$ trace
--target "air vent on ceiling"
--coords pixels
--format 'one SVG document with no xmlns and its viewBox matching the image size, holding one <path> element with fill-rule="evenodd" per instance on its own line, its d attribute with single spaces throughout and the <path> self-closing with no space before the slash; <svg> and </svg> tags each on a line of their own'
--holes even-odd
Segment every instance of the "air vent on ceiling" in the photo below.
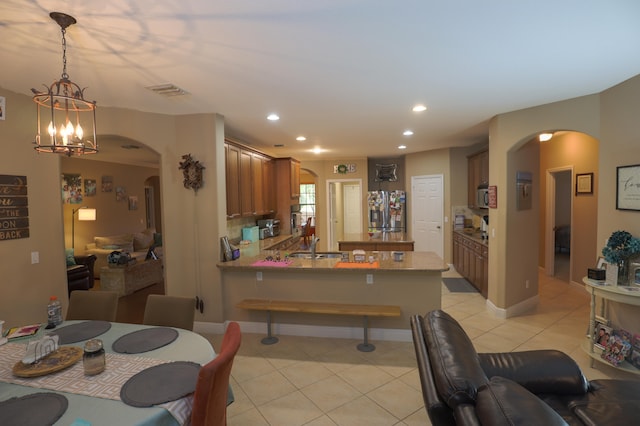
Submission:
<svg viewBox="0 0 640 426">
<path fill-rule="evenodd" d="M 140 149 L 140 147 L 136 145 L 130 144 L 125 144 L 127 145 L 122 145 L 120 146 L 124 149 L 133 150 Z"/>
<path fill-rule="evenodd" d="M 186 91 L 173 84 L 169 83 L 157 85 L 151 86 L 146 86 L 145 88 L 152 91 L 157 94 L 167 97 L 180 96 L 188 94 Z"/>
</svg>

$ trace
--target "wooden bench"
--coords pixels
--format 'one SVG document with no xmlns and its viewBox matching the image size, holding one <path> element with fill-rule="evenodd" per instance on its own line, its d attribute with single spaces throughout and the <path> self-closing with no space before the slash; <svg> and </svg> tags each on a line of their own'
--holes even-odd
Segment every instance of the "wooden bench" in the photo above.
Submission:
<svg viewBox="0 0 640 426">
<path fill-rule="evenodd" d="M 273 344 L 278 342 L 278 337 L 272 336 L 271 329 L 272 322 L 271 320 L 271 312 L 290 312 L 358 316 L 363 316 L 364 342 L 357 345 L 358 350 L 365 352 L 370 352 L 375 350 L 375 346 L 368 341 L 368 319 L 370 316 L 385 317 L 398 317 L 402 314 L 399 306 L 385 305 L 373 305 L 318 302 L 287 300 L 249 299 L 245 299 L 235 306 L 242 309 L 267 311 L 267 337 L 262 339 L 262 344 Z"/>
</svg>

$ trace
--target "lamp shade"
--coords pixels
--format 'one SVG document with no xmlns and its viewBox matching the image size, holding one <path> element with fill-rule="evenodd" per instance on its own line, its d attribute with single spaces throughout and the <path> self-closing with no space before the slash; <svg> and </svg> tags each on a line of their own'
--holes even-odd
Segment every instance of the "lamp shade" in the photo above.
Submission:
<svg viewBox="0 0 640 426">
<path fill-rule="evenodd" d="M 79 209 L 78 212 L 78 220 L 83 221 L 95 221 L 96 219 L 96 209 L 85 208 L 83 209 Z"/>
</svg>

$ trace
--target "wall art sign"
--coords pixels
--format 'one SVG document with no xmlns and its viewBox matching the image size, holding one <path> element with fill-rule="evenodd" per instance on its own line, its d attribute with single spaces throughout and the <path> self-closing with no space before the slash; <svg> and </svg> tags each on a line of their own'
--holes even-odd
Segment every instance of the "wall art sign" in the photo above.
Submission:
<svg viewBox="0 0 640 426">
<path fill-rule="evenodd" d="M 593 179 L 594 173 L 584 173 L 582 174 L 576 174 L 576 186 L 575 193 L 576 195 L 585 194 L 593 194 Z"/>
<path fill-rule="evenodd" d="M 627 166 L 621 166 L 617 167 L 616 209 L 621 210 L 631 210 L 640 211 L 640 165 L 631 165 Z"/>
<path fill-rule="evenodd" d="M 27 176 L 5 175 L 0 175 L 0 240 L 9 240 L 25 238 L 29 238 L 29 230 L 27 180 Z"/>
<path fill-rule="evenodd" d="M 517 193 L 516 202 L 517 210 L 528 210 L 532 208 L 532 173 L 528 172 L 516 172 L 516 187 Z"/>
<path fill-rule="evenodd" d="M 489 186 L 488 187 L 488 207 L 494 209 L 496 209 L 498 205 L 497 192 L 497 186 L 495 185 L 491 185 Z"/>
<path fill-rule="evenodd" d="M 82 186 L 82 179 L 80 174 L 62 174 L 61 188 L 62 194 L 62 199 L 63 203 L 68 204 L 78 204 L 82 203 L 83 199 Z"/>
<path fill-rule="evenodd" d="M 112 192 L 113 190 L 113 177 L 111 176 L 102 176 L 101 181 L 101 188 L 102 192 Z"/>
<path fill-rule="evenodd" d="M 356 164 L 339 164 L 333 166 L 333 173 L 336 174 L 340 174 L 355 173 L 356 171 Z"/>
</svg>

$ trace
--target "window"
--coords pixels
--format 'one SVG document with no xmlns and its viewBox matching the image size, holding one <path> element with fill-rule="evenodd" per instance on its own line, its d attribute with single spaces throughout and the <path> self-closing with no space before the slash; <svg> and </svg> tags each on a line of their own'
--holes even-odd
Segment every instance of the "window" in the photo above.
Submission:
<svg viewBox="0 0 640 426">
<path fill-rule="evenodd" d="M 300 206 L 302 218 L 302 222 L 304 225 L 309 217 L 313 218 L 312 221 L 312 226 L 315 226 L 315 217 L 316 203 L 315 188 L 315 184 L 300 184 Z"/>
</svg>

